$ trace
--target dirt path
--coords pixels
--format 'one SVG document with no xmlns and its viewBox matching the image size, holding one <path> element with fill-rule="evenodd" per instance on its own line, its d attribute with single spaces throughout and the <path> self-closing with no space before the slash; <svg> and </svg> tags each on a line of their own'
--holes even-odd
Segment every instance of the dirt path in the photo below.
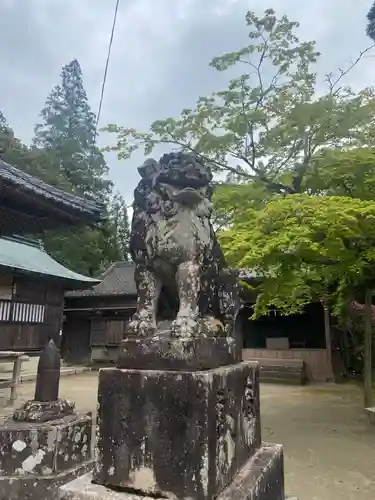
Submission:
<svg viewBox="0 0 375 500">
<path fill-rule="evenodd" d="M 302 500 L 375 500 L 375 427 L 371 428 L 362 408 L 362 394 L 356 386 L 336 386 L 296 388 L 292 387 L 268 385 L 264 384 L 261 388 L 261 410 L 264 430 L 263 439 L 284 444 L 285 456 L 286 482 L 287 492 L 297 496 Z"/>
<path fill-rule="evenodd" d="M 298 496 L 300 500 L 375 500 L 375 426 L 371 428 L 363 411 L 361 393 L 359 389 L 353 386 L 292 387 L 263 384 L 261 388 L 261 409 L 263 429 L 263 440 L 284 444 L 285 454 L 286 484 L 287 493 Z M 97 372 L 61 378 L 61 397 L 76 400 L 77 408 L 83 411 L 96 411 Z M 17 406 L 33 396 L 34 384 L 22 384 Z M 11 409 L 7 408 L 0 411 L 8 413 Z"/>
</svg>

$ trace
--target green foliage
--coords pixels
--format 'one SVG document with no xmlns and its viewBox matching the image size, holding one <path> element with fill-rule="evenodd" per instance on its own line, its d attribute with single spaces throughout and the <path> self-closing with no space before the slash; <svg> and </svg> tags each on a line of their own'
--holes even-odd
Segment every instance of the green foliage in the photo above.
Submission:
<svg viewBox="0 0 375 500">
<path fill-rule="evenodd" d="M 113 263 L 120 260 L 128 260 L 129 224 L 126 205 L 121 195 L 117 193 L 110 197 L 110 201 L 106 206 L 105 219 L 100 228 L 90 228 L 86 227 L 44 232 L 43 238 L 46 249 L 54 258 L 69 268 L 77 270 L 82 273 L 91 276 L 96 276 L 105 270 Z"/>
<path fill-rule="evenodd" d="M 66 266 L 84 274 L 95 276 L 115 261 L 128 259 L 129 224 L 125 202 L 118 193 L 112 193 L 112 184 L 107 178 L 108 168 L 102 155 L 95 145 L 95 116 L 90 110 L 82 82 L 82 72 L 76 60 L 62 69 L 62 82 L 53 89 L 42 112 L 43 123 L 36 126 L 36 134 L 33 146 L 27 146 L 17 139 L 0 111 L 0 144 L 3 159 L 24 171 L 68 192 L 91 197 L 105 204 L 105 220 L 98 229 L 85 227 L 52 231 L 37 236 L 44 240 L 46 250 L 57 260 Z"/>
<path fill-rule="evenodd" d="M 85 227 L 55 231 L 44 232 L 43 239 L 46 251 L 51 255 L 59 262 L 67 267 L 78 271 L 85 275 L 92 276 L 96 276 L 103 267 L 103 263 L 107 263 L 105 247 L 104 231 Z"/>
<path fill-rule="evenodd" d="M 119 193 L 115 193 L 111 198 L 108 208 L 108 214 L 105 226 L 105 231 L 107 250 L 108 265 L 117 260 L 129 260 L 129 249 L 130 227 L 126 204 L 124 199 Z"/>
<path fill-rule="evenodd" d="M 231 228 L 221 233 L 220 238 L 227 255 L 232 264 L 257 270 L 262 279 L 255 311 L 257 316 L 265 313 L 272 304 L 285 313 L 290 314 L 302 309 L 305 304 L 328 296 L 335 300 L 338 313 L 341 303 L 360 298 L 366 288 L 372 288 L 375 268 L 375 202 L 336 196 L 287 195 L 289 196 L 270 201 L 262 210 L 255 213 L 251 208 L 248 214 L 244 211 L 235 216 Z"/>
<path fill-rule="evenodd" d="M 73 191 L 71 184 L 64 176 L 59 166 L 58 158 L 52 151 L 48 151 L 34 146 L 27 146 L 15 137 L 13 130 L 9 127 L 3 114 L 0 111 L 0 142 L 1 158 L 8 163 L 16 166 L 25 172 L 35 176 L 48 183 L 59 187 L 69 192 Z"/>
<path fill-rule="evenodd" d="M 115 261 L 127 258 L 128 222 L 125 202 L 120 195 L 112 193 L 112 183 L 107 179 L 108 167 L 102 154 L 96 145 L 96 117 L 91 111 L 83 84 L 81 67 L 76 59 L 62 68 L 61 83 L 55 86 L 46 101 L 46 105 L 41 113 L 42 122 L 35 127 L 34 145 L 47 154 L 65 182 L 64 186 L 57 184 L 65 189 L 69 183 L 69 191 L 106 203 L 106 219 L 98 229 L 87 228 L 49 232 L 45 237 L 46 248 L 58 260 L 67 266 L 90 275 L 95 275 Z"/>
<path fill-rule="evenodd" d="M 315 64 L 319 56 L 313 41 L 301 41 L 296 34 L 298 23 L 290 21 L 285 15 L 279 19 L 271 8 L 260 17 L 250 10 L 246 15 L 245 20 L 249 30 L 249 40 L 243 48 L 214 58 L 209 65 L 214 69 L 221 72 L 229 70 L 237 76 L 230 81 L 227 88 L 208 97 L 200 97 L 194 109 L 183 109 L 179 118 L 169 118 L 152 123 L 148 132 L 139 132 L 133 129 L 111 124 L 107 130 L 117 135 L 117 145 L 108 149 L 116 150 L 121 158 L 129 158 L 136 149 L 142 148 L 147 155 L 160 143 L 195 151 L 211 161 L 217 170 L 230 174 L 232 180 L 261 180 L 269 191 L 280 193 L 301 193 L 303 179 L 315 154 L 323 147 L 374 145 L 372 122 L 375 116 L 375 94 L 372 88 L 357 93 L 342 85 L 343 78 L 361 59 L 369 49 L 365 49 L 348 68 L 326 76 L 327 90 L 317 98 Z"/>
<path fill-rule="evenodd" d="M 5 117 L 1 111 L 0 112 L 0 131 L 3 132 L 9 130 L 9 125 Z"/>
<path fill-rule="evenodd" d="M 217 230 L 228 227 L 232 222 L 234 217 L 239 218 L 242 211 L 248 216 L 249 209 L 256 211 L 263 207 L 268 200 L 272 197 L 269 192 L 261 182 L 251 181 L 250 182 L 238 184 L 231 184 L 223 183 L 216 186 L 213 197 L 214 212 L 213 215 L 213 223 Z"/>
<path fill-rule="evenodd" d="M 35 127 L 35 133 L 34 144 L 39 147 L 52 152 L 57 157 L 61 171 L 70 183 L 74 192 L 79 195 L 91 196 L 104 201 L 109 192 L 111 185 L 107 178 L 108 168 L 102 154 L 96 146 L 96 119 L 89 106 L 87 96 L 83 86 L 82 71 L 77 59 L 67 65 L 63 67 L 61 74 L 61 83 L 55 86 L 46 101 L 45 106 L 41 112 L 42 122 Z"/>
<path fill-rule="evenodd" d="M 367 15 L 368 24 L 367 25 L 366 32 L 367 36 L 375 42 L 375 2 L 374 2 L 369 11 Z"/>
<path fill-rule="evenodd" d="M 300 40 L 297 35 L 298 23 L 290 21 L 286 16 L 278 17 L 272 9 L 267 9 L 262 17 L 249 10 L 244 18 L 248 29 L 248 40 L 243 48 L 214 58 L 209 65 L 218 72 L 229 71 L 236 76 L 230 80 L 226 89 L 198 99 L 195 108 L 182 110 L 180 117 L 154 121 L 147 132 L 110 124 L 106 130 L 117 135 L 116 145 L 107 149 L 116 150 L 120 158 L 128 158 L 140 147 L 147 156 L 159 143 L 194 151 L 213 164 L 214 169 L 227 175 L 226 181 L 218 185 L 214 198 L 215 226 L 222 229 L 222 241 L 233 266 L 257 268 L 265 280 L 257 307 L 258 314 L 271 302 L 286 313 L 294 312 L 307 302 L 319 299 L 333 289 L 342 295 L 343 283 L 337 273 L 331 281 L 332 270 L 352 274 L 350 267 L 353 263 L 346 254 L 340 268 L 336 264 L 336 243 L 328 236 L 334 234 L 339 238 L 340 230 L 345 228 L 350 207 L 359 214 L 361 200 L 373 200 L 373 150 L 375 146 L 375 90 L 369 87 L 357 93 L 344 84 L 345 77 L 372 47 L 365 48 L 346 68 L 325 75 L 325 90 L 317 92 L 316 63 L 320 55 L 313 41 Z M 315 240 L 315 223 L 330 245 L 325 253 Z M 341 211 L 340 203 L 345 206 L 341 220 L 330 219 L 332 213 Z M 304 193 L 302 199 L 285 196 Z M 288 248 L 292 239 L 297 252 Z M 331 195 L 350 198 L 322 198 Z M 310 258 L 319 262 L 313 265 Z"/>
<path fill-rule="evenodd" d="M 359 198 L 365 200 L 375 200 L 375 149 L 366 147 L 361 147 L 347 150 L 336 148 L 322 150 L 314 159 L 312 167 L 310 171 L 306 176 L 304 185 L 309 192 L 315 194 L 320 194 L 346 196 L 353 198 Z"/>
</svg>

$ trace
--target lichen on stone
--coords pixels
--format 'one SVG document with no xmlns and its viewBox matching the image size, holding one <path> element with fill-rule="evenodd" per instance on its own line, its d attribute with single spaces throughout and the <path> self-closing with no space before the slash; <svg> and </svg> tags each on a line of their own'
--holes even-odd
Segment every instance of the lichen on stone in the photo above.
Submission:
<svg viewBox="0 0 375 500">
<path fill-rule="evenodd" d="M 137 310 L 127 328 L 127 335 L 152 336 L 157 334 L 159 320 L 169 320 L 171 324 L 171 334 L 175 337 L 196 337 L 201 335 L 228 336 L 232 334 L 234 321 L 239 307 L 238 288 L 235 273 L 229 270 L 218 242 L 210 219 L 212 210 L 211 196 L 213 192 L 211 168 L 199 155 L 178 152 L 163 155 L 159 162 L 149 158 L 138 170 L 142 178 L 134 192 L 134 207 L 130 245 L 131 255 L 136 264 L 135 277 L 138 295 Z"/>
</svg>

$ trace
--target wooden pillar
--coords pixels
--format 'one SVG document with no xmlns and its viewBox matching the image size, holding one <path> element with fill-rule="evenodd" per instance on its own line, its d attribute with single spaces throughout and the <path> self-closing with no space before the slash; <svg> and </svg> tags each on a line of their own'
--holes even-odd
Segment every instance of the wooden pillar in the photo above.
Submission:
<svg viewBox="0 0 375 500">
<path fill-rule="evenodd" d="M 330 374 L 329 381 L 334 381 L 334 376 L 332 360 L 332 351 L 331 330 L 330 313 L 328 303 L 324 298 L 321 302 L 323 307 L 324 315 L 324 324 L 325 338 L 327 357 L 328 369 Z"/>
<path fill-rule="evenodd" d="M 373 406 L 372 376 L 372 295 L 371 290 L 367 289 L 366 292 L 365 302 L 364 317 L 364 386 L 364 402 L 366 409 Z"/>
</svg>

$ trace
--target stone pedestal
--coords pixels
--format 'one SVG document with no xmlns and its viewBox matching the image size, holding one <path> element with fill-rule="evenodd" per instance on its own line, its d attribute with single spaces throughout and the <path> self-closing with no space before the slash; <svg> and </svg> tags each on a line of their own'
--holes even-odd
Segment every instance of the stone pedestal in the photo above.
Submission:
<svg viewBox="0 0 375 500">
<path fill-rule="evenodd" d="M 175 338 L 168 336 L 156 336 L 148 338 L 131 337 L 126 339 L 121 342 L 117 364 L 118 368 L 145 370 L 199 371 L 212 369 L 222 366 L 231 365 L 241 361 L 242 358 L 236 347 L 236 341 L 231 337 L 221 337 Z"/>
<path fill-rule="evenodd" d="M 144 498 L 161 498 L 173 500 L 284 500 L 283 449 L 277 445 L 262 445 L 259 404 L 259 373 L 257 364 L 242 362 L 240 333 L 236 329 L 240 300 L 237 273 L 229 269 L 211 224 L 212 171 L 199 157 L 182 151 L 164 154 L 159 162 L 148 159 L 139 170 L 142 178 L 135 191 L 130 248 L 135 264 L 135 280 L 137 291 L 137 309 L 127 327 L 126 338 L 120 345 L 117 368 L 101 370 L 99 378 L 97 459 L 92 476 L 83 477 L 59 490 L 61 500 L 140 500 Z M 164 318 L 164 326 L 157 322 Z"/>
<path fill-rule="evenodd" d="M 106 369 L 100 371 L 99 389 L 97 461 L 94 468 L 94 481 L 103 485 L 141 490 L 147 494 L 178 498 L 213 499 L 228 484 L 246 461 L 261 446 L 258 382 L 258 366 L 247 362 L 206 371 L 188 372 L 145 370 Z"/>
<path fill-rule="evenodd" d="M 46 422 L 21 422 L 10 418 L 2 421 L 0 425 L 0 500 L 48 500 L 56 497 L 59 486 L 87 472 L 92 468 L 91 454 L 92 414 L 80 415 L 74 414 L 60 419 Z"/>
<path fill-rule="evenodd" d="M 138 500 L 142 497 L 194 500 L 244 500 L 285 500 L 282 446 L 262 444 L 259 399 L 259 368 L 257 363 L 238 361 L 238 350 L 232 338 L 177 338 L 160 336 L 152 338 L 128 339 L 121 344 L 118 367 L 100 370 L 98 396 L 98 428 L 97 457 L 92 476 L 86 476 L 61 488 L 59 498 L 66 500 Z"/>
<path fill-rule="evenodd" d="M 232 482 L 217 496 L 217 500 L 284 500 L 284 487 L 283 480 L 284 476 L 282 447 L 278 445 L 273 445 L 263 444 L 250 459 L 249 458 L 239 471 Z M 135 490 L 122 491 L 110 489 L 104 486 L 93 483 L 91 474 L 87 474 L 60 488 L 58 498 L 60 500 L 152 500 L 165 498 L 165 497 L 154 495 L 151 497 L 143 494 L 140 497 Z"/>
</svg>

